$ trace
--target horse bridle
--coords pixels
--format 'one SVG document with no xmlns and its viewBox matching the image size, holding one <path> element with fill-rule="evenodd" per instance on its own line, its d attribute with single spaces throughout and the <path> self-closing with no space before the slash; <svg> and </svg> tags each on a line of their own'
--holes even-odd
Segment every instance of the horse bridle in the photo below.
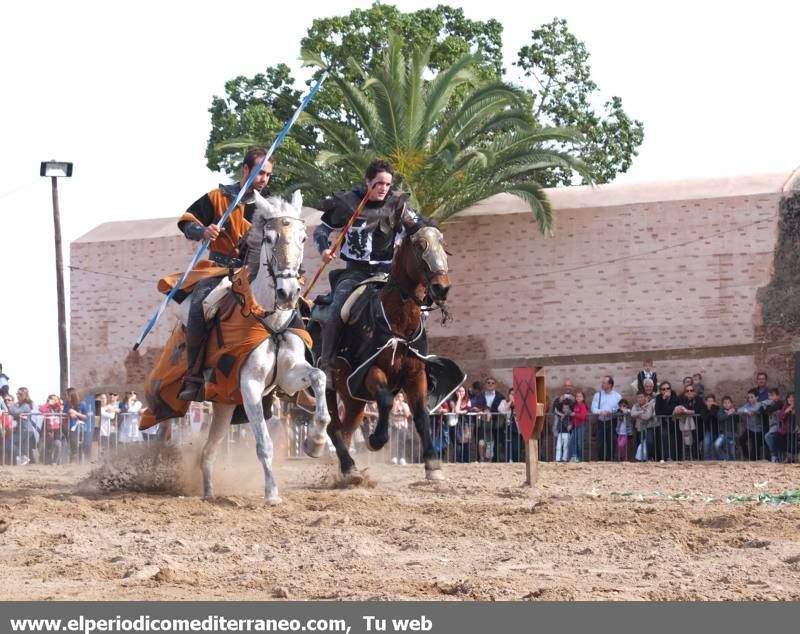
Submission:
<svg viewBox="0 0 800 634">
<path fill-rule="evenodd" d="M 278 279 L 299 279 L 304 275 L 304 270 L 301 264 L 296 270 L 292 271 L 286 261 L 280 262 L 277 251 L 278 240 L 272 245 L 271 254 L 267 261 L 259 264 L 266 268 L 276 288 Z M 301 219 L 289 216 L 280 216 L 265 220 L 262 229 L 262 239 L 261 243 L 262 249 L 264 243 L 267 239 L 267 230 L 275 230 L 280 238 L 280 232 L 276 228 L 279 223 L 285 226 L 289 225 L 291 221 L 297 221 L 303 223 Z M 274 299 L 274 305 L 273 309 L 269 314 L 275 313 L 278 309 L 277 292 Z"/>
<path fill-rule="evenodd" d="M 416 245 L 419 239 L 415 239 L 416 233 L 409 238 L 412 243 L 412 251 L 414 254 L 415 258 L 423 273 L 425 280 L 425 289 L 427 295 L 431 295 L 432 278 L 435 273 L 423 256 L 424 251 L 417 248 Z M 412 295 L 413 298 L 419 307 L 424 305 Z M 441 307 L 442 302 L 434 300 L 437 306 Z M 429 243 L 426 250 L 431 248 Z"/>
</svg>

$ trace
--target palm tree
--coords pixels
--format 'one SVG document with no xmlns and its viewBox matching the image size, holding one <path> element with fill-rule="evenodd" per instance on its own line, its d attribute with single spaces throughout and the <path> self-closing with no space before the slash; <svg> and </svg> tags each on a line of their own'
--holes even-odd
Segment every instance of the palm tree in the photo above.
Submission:
<svg viewBox="0 0 800 634">
<path fill-rule="evenodd" d="M 577 142 L 579 136 L 570 129 L 538 126 L 532 118 L 529 99 L 523 91 L 499 81 L 479 81 L 473 69 L 478 56 L 467 54 L 431 79 L 426 79 L 430 48 L 414 51 L 409 60 L 404 55 L 399 37 L 391 37 L 383 60 L 369 76 L 363 73 L 364 83 L 360 88 L 338 77 L 332 77 L 346 98 L 344 106 L 355 114 L 360 127 L 358 131 L 343 124 L 306 115 L 305 119 L 323 133 L 323 148 L 314 161 L 304 158 L 290 159 L 288 167 L 298 185 L 311 185 L 312 189 L 336 181 L 360 181 L 369 162 L 376 158 L 388 158 L 396 169 L 400 186 L 410 193 L 414 204 L 421 213 L 441 222 L 473 204 L 497 193 L 513 194 L 528 203 L 542 232 L 552 232 L 554 212 L 536 176 L 543 170 L 556 167 L 588 175 L 580 161 L 555 147 L 558 142 Z M 324 61 L 305 51 L 302 55 L 307 65 L 325 66 Z"/>
</svg>

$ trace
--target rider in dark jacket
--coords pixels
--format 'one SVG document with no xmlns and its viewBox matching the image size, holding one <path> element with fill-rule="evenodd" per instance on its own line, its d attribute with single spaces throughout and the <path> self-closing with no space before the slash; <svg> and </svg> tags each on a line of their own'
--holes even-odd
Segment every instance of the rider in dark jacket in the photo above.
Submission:
<svg viewBox="0 0 800 634">
<path fill-rule="evenodd" d="M 346 268 L 333 279 L 334 286 L 331 291 L 331 318 L 324 323 L 321 335 L 322 339 L 319 367 L 325 370 L 328 377 L 327 385 L 333 390 L 331 371 L 339 341 L 341 328 L 340 312 L 348 296 L 359 283 L 379 273 L 389 273 L 396 244 L 405 231 L 412 233 L 427 223 L 409 206 L 407 194 L 392 191 L 394 172 L 390 162 L 383 160 L 375 160 L 368 166 L 365 176 L 365 186 L 357 186 L 347 192 L 338 192 L 325 199 L 318 207 L 323 213 L 320 224 L 314 232 L 314 240 L 326 264 L 334 258 L 329 237 L 334 230 L 343 228 L 369 190 L 370 196 L 366 205 L 347 233 L 339 253 L 341 258 L 346 262 Z"/>
</svg>

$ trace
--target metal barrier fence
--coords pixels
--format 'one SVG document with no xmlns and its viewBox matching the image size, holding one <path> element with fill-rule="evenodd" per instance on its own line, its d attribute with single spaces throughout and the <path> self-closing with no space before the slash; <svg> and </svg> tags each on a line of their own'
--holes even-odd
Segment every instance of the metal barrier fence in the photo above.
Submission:
<svg viewBox="0 0 800 634">
<path fill-rule="evenodd" d="M 637 431 L 628 414 L 601 421 L 597 416 L 589 416 L 584 424 L 560 432 L 555 414 L 547 414 L 539 445 L 539 460 L 548 462 L 579 461 L 624 461 L 769 460 L 774 457 L 776 462 L 800 462 L 800 435 L 794 420 L 785 436 L 763 431 L 753 432 L 747 430 L 744 416 L 736 415 L 726 431 L 697 420 L 683 423 L 673 416 L 657 416 L 649 427 Z M 436 451 L 442 461 L 453 463 L 488 462 L 524 462 L 526 448 L 514 420 L 503 415 L 470 413 L 461 415 L 445 414 L 431 417 L 431 430 Z M 421 462 L 421 442 L 412 425 L 404 429 L 390 428 L 390 441 L 382 451 L 374 453 L 367 449 L 364 439 L 373 430 L 365 423 L 355 435 L 351 447 L 358 455 L 367 453 L 369 462 L 400 464 Z M 303 456 L 302 446 L 308 427 L 300 422 L 290 426 L 293 440 L 289 447 L 289 456 Z"/>
<path fill-rule="evenodd" d="M 550 461 L 581 460 L 604 461 L 694 461 L 702 460 L 741 461 L 770 460 L 776 462 L 799 462 L 800 438 L 796 421 L 792 418 L 784 435 L 763 427 L 759 414 L 758 428 L 747 428 L 747 416 L 736 414 L 727 422 L 712 421 L 699 416 L 693 417 L 657 416 L 644 429 L 637 429 L 628 414 L 614 416 L 603 421 L 596 416 L 589 416 L 582 431 L 580 427 L 569 431 L 559 430 L 555 414 L 547 414 L 545 428 L 540 439 L 540 460 Z"/>
<path fill-rule="evenodd" d="M 606 421 L 590 415 L 585 424 L 567 428 L 552 414 L 547 414 L 539 445 L 539 461 L 621 461 L 772 460 L 776 462 L 800 462 L 800 432 L 793 418 L 784 435 L 747 425 L 746 416 L 736 415 L 727 426 L 712 425 L 698 417 L 689 422 L 670 416 L 658 416 L 646 428 L 637 430 L 628 415 L 618 415 Z M 115 452 L 130 444 L 157 442 L 160 425 L 143 432 L 138 431 L 139 417 L 137 413 L 119 413 L 112 419 L 90 415 L 85 423 L 70 421 L 66 414 L 33 413 L 21 414 L 16 420 L 4 414 L 0 426 L 0 465 L 84 463 L 93 457 Z M 513 418 L 498 414 L 469 413 L 460 415 L 444 414 L 431 416 L 431 433 L 436 451 L 441 461 L 449 463 L 494 462 L 524 462 L 526 448 Z M 351 448 L 360 463 L 408 464 L 421 462 L 421 442 L 412 422 L 405 426 L 390 425 L 389 442 L 380 452 L 372 452 L 367 448 L 366 439 L 373 429 L 365 422 L 352 438 Z M 268 425 L 276 456 L 299 457 L 304 455 L 302 446 L 311 424 L 295 416 L 269 420 Z M 186 417 L 160 423 L 172 425 L 172 442 L 181 445 L 206 441 L 206 424 Z M 255 447 L 254 438 L 248 425 L 235 425 L 230 428 L 224 443 L 225 454 L 237 447 Z M 329 442 L 329 452 L 334 455 L 333 445 Z"/>
</svg>

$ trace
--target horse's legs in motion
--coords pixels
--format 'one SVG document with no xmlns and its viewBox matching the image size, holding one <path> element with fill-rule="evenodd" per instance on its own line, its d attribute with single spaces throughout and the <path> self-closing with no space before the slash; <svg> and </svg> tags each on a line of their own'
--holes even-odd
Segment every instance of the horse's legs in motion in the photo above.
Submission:
<svg viewBox="0 0 800 634">
<path fill-rule="evenodd" d="M 264 471 L 265 483 L 265 500 L 267 504 L 273 505 L 282 503 L 278 493 L 278 488 L 272 472 L 273 446 L 272 441 L 269 435 L 262 404 L 262 395 L 264 388 L 264 378 L 242 379 L 241 386 L 244 407 L 256 441 L 256 453 Z"/>
<path fill-rule="evenodd" d="M 389 419 L 391 410 L 393 403 L 393 396 L 387 385 L 387 379 L 385 373 L 378 368 L 372 367 L 369 372 L 366 381 L 366 386 L 370 393 L 375 395 L 379 415 L 376 427 L 372 434 L 368 438 L 367 446 L 373 451 L 378 451 L 384 447 L 389 440 Z"/>
<path fill-rule="evenodd" d="M 315 457 L 319 457 L 324 450 L 326 444 L 325 433 L 327 427 L 331 420 L 326 401 L 325 376 L 324 371 L 313 367 L 305 361 L 305 354 L 304 345 L 300 338 L 292 334 L 285 334 L 279 349 L 278 366 L 279 385 L 287 394 L 292 395 L 309 387 L 313 388 L 315 399 L 315 412 L 313 420 L 314 426 L 311 434 L 307 439 L 306 452 Z"/>
<path fill-rule="evenodd" d="M 212 472 L 215 455 L 219 445 L 228 429 L 235 408 L 231 405 L 224 405 L 215 403 L 210 427 L 208 437 L 202 451 L 201 458 L 201 467 L 203 478 L 203 497 L 208 498 L 213 498 L 214 494 L 212 478 Z"/>
<path fill-rule="evenodd" d="M 339 415 L 336 393 L 331 391 L 326 391 L 326 396 L 328 409 L 331 414 L 331 422 L 327 428 L 328 435 L 336 451 L 339 460 L 341 473 L 346 475 L 353 471 L 355 464 L 347 448 L 343 443 L 343 422 Z"/>
<path fill-rule="evenodd" d="M 160 444 L 164 445 L 170 442 L 172 438 L 172 420 L 163 421 L 159 427 L 157 438 Z"/>
<path fill-rule="evenodd" d="M 427 379 L 424 369 L 420 363 L 420 369 L 416 372 L 410 373 L 405 383 L 405 391 L 407 396 L 409 407 L 412 411 L 416 430 L 422 442 L 422 456 L 425 464 L 426 476 L 427 480 L 445 480 L 439 459 L 434 447 L 430 426 L 430 419 L 427 407 L 427 396 L 428 392 Z"/>
<path fill-rule="evenodd" d="M 364 403 L 351 399 L 348 394 L 342 397 L 344 408 L 344 415 L 340 419 L 335 392 L 328 391 L 327 394 L 329 411 L 331 412 L 331 423 L 327 429 L 328 434 L 336 451 L 340 466 L 340 470 L 346 482 L 350 484 L 359 484 L 363 479 L 355 469 L 355 463 L 349 452 L 349 448 L 355 427 L 362 420 Z"/>
</svg>

